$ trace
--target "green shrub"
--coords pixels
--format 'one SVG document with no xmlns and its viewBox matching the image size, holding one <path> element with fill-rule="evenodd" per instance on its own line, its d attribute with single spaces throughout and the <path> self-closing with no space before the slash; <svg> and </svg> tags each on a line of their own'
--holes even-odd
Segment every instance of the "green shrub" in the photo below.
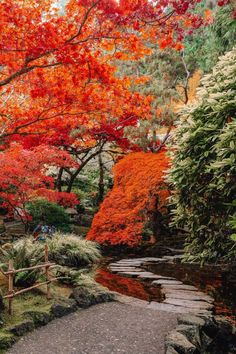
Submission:
<svg viewBox="0 0 236 354">
<path fill-rule="evenodd" d="M 199 90 L 196 103 L 188 105 L 182 112 L 181 122 L 175 133 L 175 144 L 172 148 L 173 162 L 168 178 L 173 190 L 172 202 L 174 206 L 174 224 L 180 227 L 184 227 L 189 230 L 190 235 L 187 241 L 186 251 L 188 260 L 209 261 L 215 261 L 232 255 L 231 252 L 233 244 L 231 237 L 231 231 L 228 225 L 229 218 L 234 212 L 234 208 L 231 204 L 236 194 L 236 99 L 236 48 L 221 58 L 211 74 L 204 76 L 202 86 Z"/>
<path fill-rule="evenodd" d="M 41 199 L 35 201 L 28 204 L 27 209 L 32 218 L 32 223 L 31 223 L 33 227 L 37 226 L 40 222 L 42 222 L 47 225 L 54 226 L 55 226 L 58 231 L 66 232 L 70 232 L 70 219 L 64 208 L 54 203 Z"/>
<path fill-rule="evenodd" d="M 48 241 L 49 253 L 50 260 L 55 262 L 63 266 L 76 267 L 76 268 L 90 265 L 98 261 L 101 256 L 98 246 L 95 242 L 88 241 L 73 234 L 65 234 L 56 233 L 52 239 Z"/>
<path fill-rule="evenodd" d="M 78 268 L 91 266 L 100 259 L 101 255 L 96 243 L 81 238 L 72 234 L 64 234 L 56 233 L 52 239 L 48 239 L 46 242 L 48 244 L 49 256 L 50 261 L 54 262 L 60 265 L 77 268 L 77 269 L 66 270 L 65 275 L 68 279 L 68 284 L 76 283 L 76 280 L 84 270 L 82 270 L 78 274 Z M 5 249 L 0 247 L 0 256 L 1 262 L 0 267 L 5 271 L 7 270 L 9 261 L 11 258 L 15 269 L 30 267 L 44 262 L 44 250 L 45 242 L 34 242 L 32 237 L 28 237 L 17 241 Z M 27 287 L 32 285 L 41 278 L 42 271 L 38 270 L 34 270 L 32 271 L 26 271 L 17 273 L 14 280 L 14 284 L 17 286 Z"/>
<path fill-rule="evenodd" d="M 24 238 L 14 243 L 5 249 L 0 247 L 0 256 L 1 262 L 0 267 L 6 272 L 8 268 L 8 263 L 11 258 L 13 261 L 13 265 L 15 269 L 25 268 L 37 265 L 43 261 L 43 247 L 41 244 L 36 246 L 32 241 L 32 240 L 28 238 Z M 26 271 L 17 273 L 14 279 L 14 285 L 17 286 L 27 287 L 32 285 L 39 279 L 41 274 L 39 270 L 33 270 L 31 271 Z"/>
</svg>

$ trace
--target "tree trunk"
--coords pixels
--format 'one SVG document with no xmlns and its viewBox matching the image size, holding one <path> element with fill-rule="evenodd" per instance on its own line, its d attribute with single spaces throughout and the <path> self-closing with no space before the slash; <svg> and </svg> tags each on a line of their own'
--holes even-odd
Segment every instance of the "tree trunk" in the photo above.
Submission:
<svg viewBox="0 0 236 354">
<path fill-rule="evenodd" d="M 97 203 L 98 205 L 103 201 L 104 197 L 104 167 L 101 152 L 98 157 L 99 163 L 99 177 L 98 192 Z"/>
</svg>

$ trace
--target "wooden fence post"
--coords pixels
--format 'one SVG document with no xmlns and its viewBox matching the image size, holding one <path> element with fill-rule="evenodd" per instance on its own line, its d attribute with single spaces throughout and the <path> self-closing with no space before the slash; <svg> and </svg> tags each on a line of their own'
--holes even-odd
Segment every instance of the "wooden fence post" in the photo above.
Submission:
<svg viewBox="0 0 236 354">
<path fill-rule="evenodd" d="M 13 282 L 14 280 L 14 273 L 13 260 L 9 260 L 8 273 L 9 271 L 8 278 L 8 295 L 10 295 L 9 300 L 9 314 L 12 315 L 12 304 L 13 300 L 14 286 Z"/>
<path fill-rule="evenodd" d="M 50 281 L 50 266 L 46 265 L 45 268 L 45 273 L 47 281 L 48 281 L 47 286 L 47 299 L 50 299 L 51 298 L 50 289 L 51 282 Z M 48 254 L 48 246 L 46 243 L 45 248 L 45 263 L 47 264 L 49 263 Z"/>
</svg>

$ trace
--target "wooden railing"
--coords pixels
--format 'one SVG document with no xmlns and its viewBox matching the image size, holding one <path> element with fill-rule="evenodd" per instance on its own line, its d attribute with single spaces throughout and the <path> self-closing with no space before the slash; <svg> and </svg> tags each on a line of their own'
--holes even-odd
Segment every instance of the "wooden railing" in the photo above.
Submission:
<svg viewBox="0 0 236 354">
<path fill-rule="evenodd" d="M 51 298 L 50 290 L 50 286 L 51 282 L 52 282 L 58 279 L 59 278 L 52 278 L 49 270 L 57 265 L 54 263 L 49 262 L 48 253 L 48 247 L 49 246 L 45 245 L 44 256 L 44 258 L 45 262 L 43 264 L 37 265 L 31 267 L 18 269 L 14 269 L 13 262 L 13 260 L 9 260 L 8 267 L 8 271 L 6 272 L 1 271 L 7 278 L 8 276 L 8 294 L 2 297 L 8 299 L 9 307 L 9 314 L 11 315 L 13 312 L 13 298 L 21 294 L 32 290 L 41 286 L 46 285 L 47 287 L 47 299 Z M 45 272 L 46 280 L 45 282 L 37 283 L 30 287 L 26 288 L 16 291 L 14 289 L 14 277 L 16 273 L 23 272 L 38 269 L 42 269 L 45 268 Z"/>
</svg>

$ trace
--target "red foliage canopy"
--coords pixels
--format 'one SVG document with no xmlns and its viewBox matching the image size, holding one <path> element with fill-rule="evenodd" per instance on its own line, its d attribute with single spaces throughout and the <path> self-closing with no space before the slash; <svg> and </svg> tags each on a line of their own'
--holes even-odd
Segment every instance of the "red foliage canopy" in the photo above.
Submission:
<svg viewBox="0 0 236 354">
<path fill-rule="evenodd" d="M 138 245 L 142 239 L 142 234 L 145 224 L 148 220 L 148 214 L 153 208 L 157 197 L 159 202 L 159 211 L 163 207 L 169 194 L 167 190 L 163 179 L 164 171 L 168 169 L 169 160 L 163 150 L 157 154 L 140 152 L 127 155 L 115 165 L 113 170 L 114 174 L 114 187 L 103 202 L 99 211 L 94 218 L 91 230 L 88 234 L 88 239 L 96 241 L 103 244 L 108 244 L 115 245 L 124 244 L 130 246 Z"/>
</svg>

